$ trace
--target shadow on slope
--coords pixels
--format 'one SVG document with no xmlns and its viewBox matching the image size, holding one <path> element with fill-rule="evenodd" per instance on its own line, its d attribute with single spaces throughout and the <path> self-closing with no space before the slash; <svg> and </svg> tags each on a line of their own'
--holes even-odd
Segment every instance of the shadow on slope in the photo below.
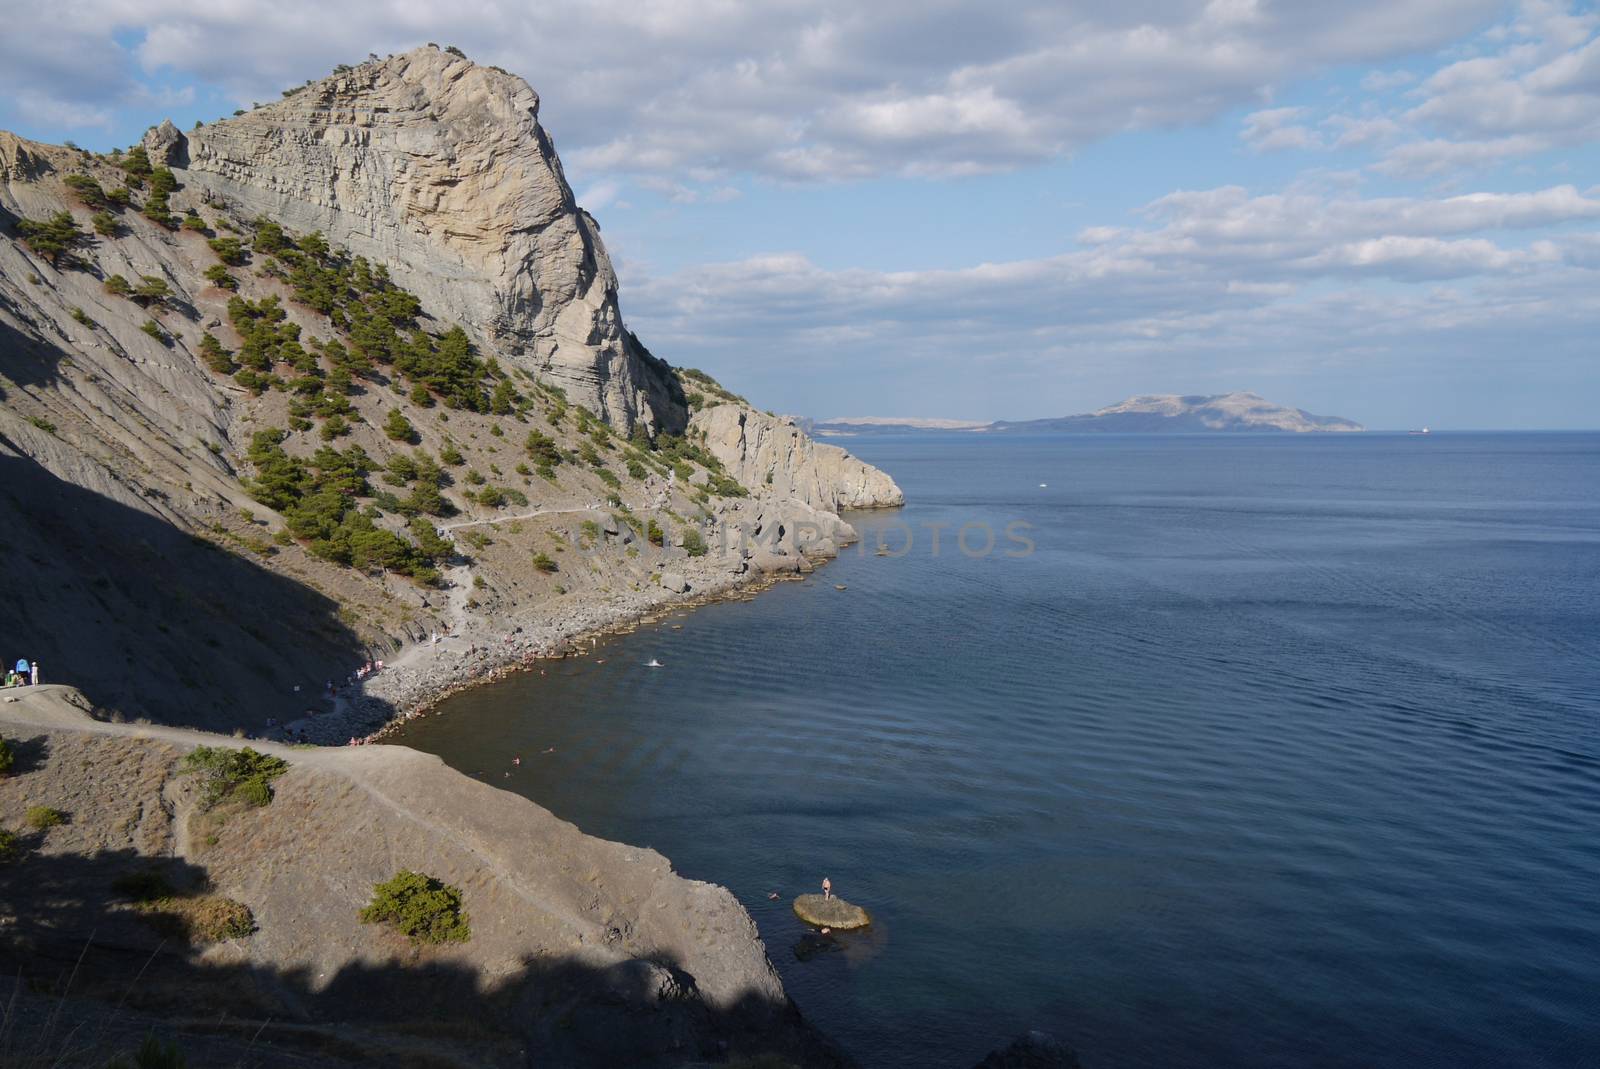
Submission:
<svg viewBox="0 0 1600 1069">
<path fill-rule="evenodd" d="M 96 705 L 157 722 L 226 732 L 237 726 L 259 729 L 268 717 L 300 716 L 328 678 L 339 679 L 368 656 L 363 641 L 340 617 L 338 603 L 325 595 L 185 532 L 156 517 L 58 478 L 0 438 L 0 543 L 6 611 L 0 614 L 0 659 L 39 661 L 43 680 L 78 686 Z"/>
<path fill-rule="evenodd" d="M 0 867 L 0 1063 L 14 1067 L 102 1066 L 152 1033 L 181 1047 L 192 1066 L 672 1066 L 728 1063 L 755 1066 L 848 1066 L 849 1060 L 801 1019 L 792 1004 L 751 997 L 728 1009 L 713 1009 L 698 998 L 694 980 L 675 961 L 634 959 L 603 968 L 563 956 L 528 960 L 510 975 L 488 977 L 440 952 L 413 949 L 384 928 L 363 928 L 351 961 L 332 975 L 315 975 L 309 968 L 276 968 L 244 960 L 244 940 L 214 947 L 203 957 L 180 941 L 164 939 L 112 889 L 120 877 L 150 870 L 153 860 L 130 849 L 86 854 L 27 854 Z M 173 887 L 204 887 L 205 869 L 180 859 L 154 862 Z"/>
<path fill-rule="evenodd" d="M 26 323 L 33 320 L 33 315 L 17 305 L 0 290 L 0 370 L 9 381 L 21 387 L 33 387 L 49 385 L 58 378 L 58 366 L 67 355 L 64 351 L 17 329 L 7 318 Z M 6 400 L 4 384 L 0 384 L 0 403 Z M 0 229 L 4 228 L 4 220 L 0 217 Z"/>
</svg>

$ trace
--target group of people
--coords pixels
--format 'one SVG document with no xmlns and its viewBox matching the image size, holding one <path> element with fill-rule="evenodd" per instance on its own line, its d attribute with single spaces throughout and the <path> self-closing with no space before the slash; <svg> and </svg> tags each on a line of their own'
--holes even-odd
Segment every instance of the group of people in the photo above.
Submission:
<svg viewBox="0 0 1600 1069">
<path fill-rule="evenodd" d="M 3 685 L 7 688 L 39 684 L 39 665 L 37 661 L 31 662 L 26 659 L 19 659 L 14 666 L 6 671 Z"/>
</svg>

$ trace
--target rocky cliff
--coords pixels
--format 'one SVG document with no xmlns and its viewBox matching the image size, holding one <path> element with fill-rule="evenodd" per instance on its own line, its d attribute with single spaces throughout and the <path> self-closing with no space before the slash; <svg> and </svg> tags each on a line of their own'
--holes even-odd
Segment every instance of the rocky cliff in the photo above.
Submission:
<svg viewBox="0 0 1600 1069">
<path fill-rule="evenodd" d="M 461 324 L 502 361 L 538 373 L 627 435 L 636 423 L 677 434 L 685 421 L 681 391 L 624 328 L 617 298 L 617 281 L 594 220 L 576 204 L 551 141 L 538 120 L 539 97 L 521 78 L 438 49 L 422 48 L 387 60 L 368 62 L 298 89 L 282 100 L 184 135 L 167 123 L 145 139 L 152 156 L 167 161 L 181 182 L 250 217 L 264 216 L 299 232 L 322 231 L 331 242 L 386 265 L 397 282 L 418 295 L 435 320 Z"/>
<path fill-rule="evenodd" d="M 701 436 L 707 449 L 722 462 L 739 481 L 748 486 L 762 488 L 779 497 L 795 499 L 819 510 L 832 511 L 902 504 L 904 495 L 889 475 L 862 462 L 839 447 L 815 442 L 790 419 L 780 418 L 733 403 L 721 403 L 694 411 L 690 427 Z"/>
<path fill-rule="evenodd" d="M 133 151 L 99 155 L 0 134 L 0 491 L 15 521 L 0 537 L 5 549 L 30 561 L 11 581 L 25 608 L 0 619 L 0 645 L 35 657 L 125 715 L 260 732 L 269 720 L 294 721 L 324 742 L 367 731 L 440 691 L 686 596 L 712 594 L 773 572 L 801 572 L 855 536 L 836 509 L 899 503 L 889 477 L 760 413 L 701 373 L 681 372 L 654 358 L 622 324 L 614 277 L 595 223 L 577 207 L 524 81 L 432 47 L 345 69 L 242 116 L 184 132 L 162 123 Z M 396 666 L 350 701 L 330 701 L 324 684 L 375 658 Z"/>
</svg>

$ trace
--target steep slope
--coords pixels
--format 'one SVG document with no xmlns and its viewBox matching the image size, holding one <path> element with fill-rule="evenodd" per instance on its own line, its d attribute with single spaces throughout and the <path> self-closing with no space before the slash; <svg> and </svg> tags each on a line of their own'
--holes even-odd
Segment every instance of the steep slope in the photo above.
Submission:
<svg viewBox="0 0 1600 1069">
<path fill-rule="evenodd" d="M 1279 406 L 1249 391 L 1217 395 L 1151 395 L 1137 396 L 1093 412 L 1060 418 L 996 423 L 986 429 L 1000 431 L 1116 432 L 1137 433 L 1233 431 L 1238 432 L 1352 432 L 1364 430 L 1361 425 L 1341 417 L 1327 417 Z"/>
<path fill-rule="evenodd" d="M 36 597 L 27 614 L 0 617 L 0 646 L 38 658 L 102 703 L 201 727 L 253 729 L 313 712 L 360 712 L 361 731 L 447 687 L 685 596 L 716 593 L 770 572 L 800 571 L 854 537 L 835 509 L 898 503 L 900 491 L 878 471 L 778 427 L 702 374 L 689 379 L 650 355 L 622 325 L 612 273 L 594 223 L 578 209 L 536 116 L 537 99 L 522 80 L 430 47 L 343 71 L 244 116 L 181 134 L 165 123 L 136 151 L 102 156 L 0 134 L 0 455 L 16 474 L 2 491 L 19 503 L 4 542 L 40 562 L 18 582 Z M 406 666 L 361 689 L 368 702 L 328 701 L 323 685 L 376 658 Z M 131 543 L 115 537 L 138 514 L 174 534 Z M 225 574 L 239 591 L 276 591 L 233 601 L 201 590 Z M 50 552 L 87 539 L 103 547 L 93 559 Z M 728 418 L 769 432 L 707 435 Z M 188 552 L 226 555 L 221 571 L 190 561 Z M 227 627 L 185 605 L 234 610 Z M 342 739 L 350 727 L 324 717 L 321 738 Z M 781 458 L 758 444 L 784 438 Z M 418 641 L 442 633 L 438 651 Z"/>
</svg>

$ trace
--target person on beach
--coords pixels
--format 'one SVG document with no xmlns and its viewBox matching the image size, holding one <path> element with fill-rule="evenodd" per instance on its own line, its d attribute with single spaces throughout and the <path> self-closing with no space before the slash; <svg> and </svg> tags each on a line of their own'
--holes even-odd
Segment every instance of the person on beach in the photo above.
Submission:
<svg viewBox="0 0 1600 1069">
<path fill-rule="evenodd" d="M 831 898 L 831 882 L 829 878 L 825 876 L 822 881 L 822 888 L 825 899 Z"/>
<path fill-rule="evenodd" d="M 35 660 L 31 666 L 31 685 L 35 686 L 39 685 L 39 663 Z"/>
</svg>

